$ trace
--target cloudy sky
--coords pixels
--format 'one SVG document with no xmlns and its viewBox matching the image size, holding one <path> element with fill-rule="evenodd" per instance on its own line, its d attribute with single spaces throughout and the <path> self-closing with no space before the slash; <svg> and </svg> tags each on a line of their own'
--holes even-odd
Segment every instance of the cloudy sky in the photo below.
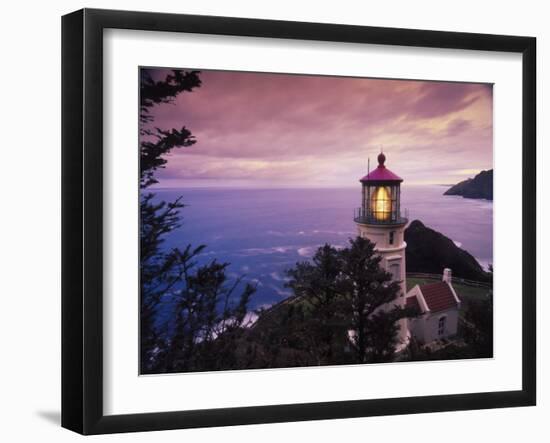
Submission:
<svg viewBox="0 0 550 443">
<path fill-rule="evenodd" d="M 483 169 L 492 169 L 492 86 L 483 84 L 436 82 L 214 71 L 201 71 L 202 86 L 191 93 L 181 93 L 174 103 L 159 105 L 154 109 L 155 125 L 163 129 L 188 127 L 198 141 L 193 147 L 177 149 L 169 155 L 167 168 L 157 173 L 160 187 L 342 187 L 357 186 L 357 180 L 367 172 L 367 158 L 371 158 L 371 168 L 376 165 L 376 157 L 382 148 L 387 157 L 386 166 L 399 175 L 409 184 L 452 184 L 471 176 Z M 160 79 L 167 71 L 157 70 L 153 76 Z"/>
</svg>

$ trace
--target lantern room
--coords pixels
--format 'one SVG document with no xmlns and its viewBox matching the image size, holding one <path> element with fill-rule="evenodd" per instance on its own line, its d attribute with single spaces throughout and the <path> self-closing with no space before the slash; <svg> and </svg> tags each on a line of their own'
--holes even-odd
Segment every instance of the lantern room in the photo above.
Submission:
<svg viewBox="0 0 550 443">
<path fill-rule="evenodd" d="M 378 167 L 359 180 L 362 184 L 362 206 L 356 210 L 355 219 L 356 222 L 366 224 L 402 224 L 406 223 L 406 219 L 401 217 L 400 202 L 400 184 L 404 180 L 385 167 L 386 156 L 381 152 L 378 156 Z"/>
</svg>

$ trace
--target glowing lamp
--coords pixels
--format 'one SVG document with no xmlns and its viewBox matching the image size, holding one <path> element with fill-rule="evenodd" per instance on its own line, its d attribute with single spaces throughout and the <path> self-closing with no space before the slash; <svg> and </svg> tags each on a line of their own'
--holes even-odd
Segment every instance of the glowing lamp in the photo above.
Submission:
<svg viewBox="0 0 550 443">
<path fill-rule="evenodd" d="M 356 221 L 360 223 L 373 224 L 401 224 L 403 220 L 400 215 L 400 185 L 403 180 L 391 171 L 385 165 L 386 157 L 382 152 L 378 156 L 378 167 L 361 179 L 363 196 L 362 201 L 362 206 L 356 215 Z"/>
<path fill-rule="evenodd" d="M 391 193 L 391 188 L 387 186 L 377 186 L 372 194 L 371 199 L 371 204 L 373 216 L 376 220 L 381 221 L 389 221 L 391 217 L 392 208 Z"/>
</svg>

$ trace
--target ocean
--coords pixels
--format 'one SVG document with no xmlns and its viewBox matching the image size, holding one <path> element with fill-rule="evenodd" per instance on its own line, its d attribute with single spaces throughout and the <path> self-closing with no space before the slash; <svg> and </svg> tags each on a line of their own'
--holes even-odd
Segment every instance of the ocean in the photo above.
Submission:
<svg viewBox="0 0 550 443">
<path fill-rule="evenodd" d="M 228 274 L 231 280 L 244 275 L 245 280 L 253 282 L 257 288 L 250 305 L 251 309 L 268 306 L 290 296 L 290 291 L 285 286 L 285 271 L 299 261 L 308 260 L 319 246 L 327 243 L 340 247 L 345 246 L 349 238 L 356 235 L 356 229 L 353 219 L 353 210 L 360 205 L 361 192 L 359 184 L 356 188 L 336 189 L 197 189 L 155 189 L 156 199 L 170 201 L 181 195 L 186 207 L 181 210 L 182 226 L 168 235 L 164 247 L 169 248 L 203 244 L 207 246 L 199 258 L 200 264 L 213 260 L 230 263 Z M 444 234 L 475 257 L 485 269 L 492 262 L 493 240 L 493 202 L 484 200 L 465 199 L 459 196 L 444 196 L 443 192 L 449 188 L 441 185 L 417 186 L 403 186 L 401 207 L 408 210 L 409 221 L 419 219 L 427 226 Z"/>
</svg>

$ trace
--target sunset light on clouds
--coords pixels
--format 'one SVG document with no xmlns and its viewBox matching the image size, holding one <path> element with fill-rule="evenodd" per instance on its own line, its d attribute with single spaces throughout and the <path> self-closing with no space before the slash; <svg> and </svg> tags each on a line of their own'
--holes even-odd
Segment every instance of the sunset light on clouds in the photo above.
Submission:
<svg viewBox="0 0 550 443">
<path fill-rule="evenodd" d="M 482 84 L 397 80 L 213 71 L 201 71 L 202 86 L 193 91 L 180 94 L 172 104 L 160 104 L 153 109 L 154 125 L 162 129 L 188 127 L 198 142 L 189 148 L 176 149 L 168 155 L 166 168 L 158 171 L 159 187 L 353 187 L 366 172 L 368 156 L 372 168 L 376 166 L 376 157 L 382 147 L 388 158 L 387 165 L 410 184 L 452 184 L 473 176 L 482 169 L 491 169 L 493 144 L 492 85 Z M 168 70 L 150 70 L 154 79 L 164 78 Z"/>
</svg>

